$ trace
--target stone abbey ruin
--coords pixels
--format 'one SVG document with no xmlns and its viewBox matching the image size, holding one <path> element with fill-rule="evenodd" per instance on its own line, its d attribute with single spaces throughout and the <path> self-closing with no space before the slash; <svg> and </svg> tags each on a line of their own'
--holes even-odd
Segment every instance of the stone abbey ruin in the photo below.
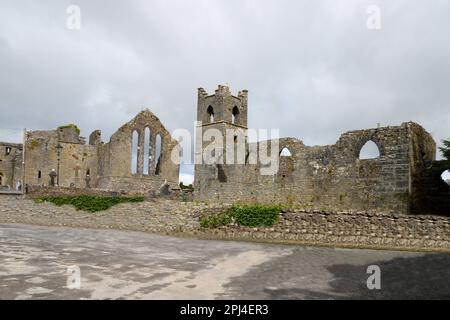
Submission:
<svg viewBox="0 0 450 320">
<path fill-rule="evenodd" d="M 425 213 L 450 214 L 450 188 L 440 177 L 445 170 L 442 162 L 436 160 L 436 143 L 428 132 L 416 123 L 411 122 L 395 127 L 387 127 L 347 132 L 341 135 L 336 144 L 327 146 L 305 146 L 302 141 L 295 138 L 280 138 L 279 143 L 279 169 L 275 175 L 259 175 L 261 164 L 236 164 L 196 165 L 194 185 L 196 198 L 200 200 L 232 203 L 236 201 L 262 203 L 278 203 L 292 205 L 305 205 L 332 210 L 341 209 L 370 210 L 403 213 Z M 213 127 L 223 132 L 231 128 L 246 132 L 248 108 L 247 99 L 247 91 L 242 91 L 236 96 L 232 95 L 228 87 L 220 85 L 215 94 L 210 95 L 201 87 L 198 92 L 197 121 L 202 121 L 203 127 Z M 379 148 L 379 158 L 359 160 L 360 150 L 370 140 Z M 289 156 L 282 155 L 287 148 Z M 255 146 L 260 149 L 260 142 Z"/>
<path fill-rule="evenodd" d="M 88 144 L 80 134 L 79 129 L 74 125 L 62 126 L 55 130 L 43 131 L 27 131 L 25 137 L 25 146 L 20 145 L 0 144 L 5 148 L 2 153 L 0 172 L 2 172 L 2 185 L 10 187 L 25 184 L 28 188 L 50 186 L 52 183 L 49 176 L 51 172 L 58 172 L 53 182 L 56 186 L 78 189 L 98 189 L 116 191 L 138 192 L 157 189 L 165 182 L 174 187 L 178 185 L 179 173 L 179 166 L 173 163 L 170 158 L 170 153 L 173 148 L 178 148 L 178 144 L 164 127 L 156 116 L 146 109 L 116 131 L 111 137 L 109 142 L 103 143 L 101 139 L 101 133 L 98 129 L 90 134 Z M 132 158 L 131 153 L 133 141 L 135 145 L 136 153 Z M 22 158 L 24 163 L 22 167 Z"/>
<path fill-rule="evenodd" d="M 246 161 L 240 164 L 215 163 L 195 165 L 194 198 L 199 201 L 223 203 L 272 203 L 293 206 L 306 206 L 334 210 L 352 210 L 446 215 L 450 214 L 450 187 L 440 177 L 445 170 L 442 161 L 436 161 L 436 143 L 428 132 L 418 124 L 410 122 L 393 127 L 384 127 L 346 132 L 333 145 L 321 146 L 306 146 L 301 140 L 294 138 L 280 138 L 278 144 L 279 170 L 273 175 L 261 175 L 260 170 L 264 164 L 248 162 L 248 149 L 260 149 L 261 143 L 247 143 L 248 92 L 244 90 L 233 96 L 227 86 L 220 86 L 211 96 L 201 87 L 198 91 L 197 119 L 204 130 L 212 128 L 222 132 L 232 129 L 245 137 Z M 23 189 L 27 191 L 54 185 L 83 192 L 89 190 L 101 190 L 144 193 L 154 192 L 165 184 L 176 190 L 179 180 L 179 165 L 171 161 L 171 153 L 180 151 L 180 147 L 156 116 L 150 110 L 144 110 L 114 133 L 107 143 L 102 142 L 101 133 L 97 130 L 90 134 L 88 144 L 80 134 L 79 129 L 73 125 L 60 127 L 55 130 L 26 132 L 24 146 L 20 144 L 0 143 L 0 184 L 3 190 Z M 364 145 L 369 142 L 375 143 L 379 150 L 379 157 L 372 159 L 360 159 L 359 154 Z M 208 144 L 204 144 L 196 149 L 196 154 L 202 154 Z M 52 179 L 51 171 L 58 171 L 58 175 Z M 136 154 L 131 153 L 134 144 L 137 150 Z M 225 149 L 221 155 L 226 157 Z"/>
</svg>

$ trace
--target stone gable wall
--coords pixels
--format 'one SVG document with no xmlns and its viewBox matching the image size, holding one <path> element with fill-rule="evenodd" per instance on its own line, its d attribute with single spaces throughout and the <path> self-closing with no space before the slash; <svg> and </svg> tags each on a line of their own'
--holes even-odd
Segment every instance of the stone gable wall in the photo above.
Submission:
<svg viewBox="0 0 450 320">
<path fill-rule="evenodd" d="M 153 189 L 157 190 L 165 180 L 173 187 L 178 186 L 179 174 L 179 165 L 172 162 L 171 157 L 172 151 L 179 146 L 162 124 L 159 119 L 148 110 L 145 110 L 132 120 L 124 125 L 112 135 L 110 141 L 99 148 L 100 169 L 98 187 L 106 189 L 123 189 L 127 190 L 140 189 Z M 145 128 L 150 128 L 150 142 L 149 155 L 152 159 L 149 162 L 148 174 L 144 174 L 143 166 L 144 162 L 144 136 Z M 137 158 L 138 165 L 136 174 L 132 174 L 131 170 L 132 164 L 131 160 L 132 148 L 132 136 L 134 131 L 138 132 L 139 136 Z M 161 150 L 160 171 L 158 175 L 156 172 L 156 167 L 157 163 L 156 154 L 156 138 L 158 134 L 161 136 Z"/>
</svg>

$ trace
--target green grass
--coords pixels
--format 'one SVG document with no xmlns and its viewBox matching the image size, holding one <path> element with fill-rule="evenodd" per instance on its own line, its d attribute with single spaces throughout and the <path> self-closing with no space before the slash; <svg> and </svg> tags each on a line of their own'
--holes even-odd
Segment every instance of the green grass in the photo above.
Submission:
<svg viewBox="0 0 450 320">
<path fill-rule="evenodd" d="M 77 210 L 81 210 L 91 212 L 96 212 L 106 210 L 110 208 L 115 205 L 122 203 L 133 203 L 140 202 L 144 201 L 144 197 L 110 197 L 88 196 L 68 196 L 66 197 L 45 197 L 37 198 L 36 202 L 40 203 L 45 202 L 50 202 L 58 206 L 66 205 L 70 205 L 74 206 Z"/>
<path fill-rule="evenodd" d="M 282 208 L 278 206 L 250 205 L 235 205 L 223 213 L 208 216 L 200 219 L 200 225 L 204 228 L 215 228 L 227 225 L 234 221 L 239 225 L 251 227 L 271 226 L 278 222 L 279 214 Z"/>
</svg>

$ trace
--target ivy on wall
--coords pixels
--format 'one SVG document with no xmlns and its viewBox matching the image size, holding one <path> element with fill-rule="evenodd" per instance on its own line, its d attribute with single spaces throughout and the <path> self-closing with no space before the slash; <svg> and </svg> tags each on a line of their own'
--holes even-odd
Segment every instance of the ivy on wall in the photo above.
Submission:
<svg viewBox="0 0 450 320">
<path fill-rule="evenodd" d="M 74 206 L 78 210 L 82 210 L 90 212 L 96 212 L 106 210 L 113 206 L 121 203 L 125 203 L 132 202 L 132 203 L 144 201 L 144 197 L 110 197 L 88 196 L 78 196 L 56 197 L 45 197 L 37 198 L 35 201 L 39 203 L 50 202 L 58 206 L 66 205 L 70 205 Z"/>
<path fill-rule="evenodd" d="M 222 226 L 228 225 L 233 222 L 237 223 L 239 225 L 251 227 L 271 226 L 278 222 L 279 215 L 282 209 L 278 206 L 250 205 L 235 205 L 223 213 L 217 214 L 201 218 L 200 223 L 201 227 L 206 228 L 216 228 Z"/>
</svg>

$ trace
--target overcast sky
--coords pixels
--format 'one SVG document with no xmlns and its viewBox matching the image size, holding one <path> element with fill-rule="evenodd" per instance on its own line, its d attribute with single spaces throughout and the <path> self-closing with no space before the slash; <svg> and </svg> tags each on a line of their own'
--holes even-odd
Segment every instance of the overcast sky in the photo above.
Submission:
<svg viewBox="0 0 450 320">
<path fill-rule="evenodd" d="M 249 126 L 255 128 L 280 128 L 282 136 L 297 137 L 309 145 L 334 143 L 344 131 L 387 125 L 397 125 L 410 120 L 422 124 L 437 141 L 450 137 L 450 0 L 419 1 L 404 0 L 371 1 L 299 0 L 216 0 L 70 1 L 0 0 L 0 141 L 20 141 L 20 129 L 51 129 L 65 123 L 77 123 L 85 137 L 94 129 L 101 129 L 104 141 L 122 124 L 146 107 L 150 108 L 171 131 L 177 128 L 193 128 L 196 110 L 197 87 L 203 87 L 211 94 L 218 84 L 228 84 L 235 95 L 241 89 L 249 89 Z M 81 30 L 67 29 L 67 6 L 77 4 L 81 10 Z M 368 30 L 366 22 L 370 15 L 366 11 L 369 5 L 377 5 L 381 11 L 381 30 Z"/>
</svg>

